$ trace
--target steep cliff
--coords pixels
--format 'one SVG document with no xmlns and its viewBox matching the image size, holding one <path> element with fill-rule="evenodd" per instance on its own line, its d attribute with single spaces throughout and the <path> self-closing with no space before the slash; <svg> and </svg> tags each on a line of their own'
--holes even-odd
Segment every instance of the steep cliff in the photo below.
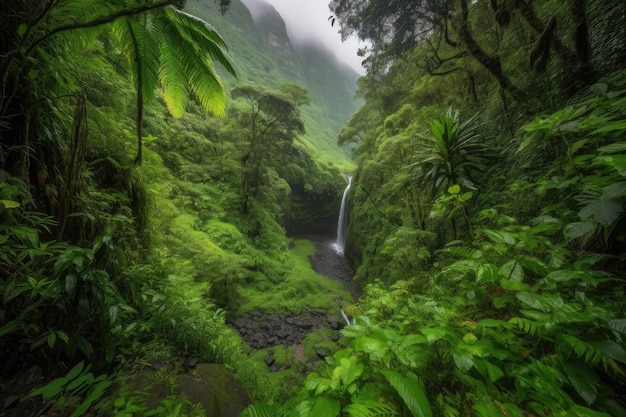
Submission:
<svg viewBox="0 0 626 417">
<path fill-rule="evenodd" d="M 203 0 L 196 2 L 189 2 L 187 6 L 191 12 L 212 24 L 227 42 L 238 74 L 238 81 L 224 76 L 228 90 L 238 83 L 253 83 L 273 88 L 285 82 L 295 82 L 308 88 L 313 104 L 301 108 L 307 133 L 300 139 L 301 143 L 318 158 L 343 166 L 350 166 L 349 156 L 336 143 L 337 134 L 360 104 L 355 98 L 357 74 L 353 69 L 341 62 L 326 48 L 313 42 L 294 45 L 290 39 L 283 19 L 273 6 L 261 0 L 247 0 L 245 5 L 239 0 L 234 0 L 226 14 L 221 15 L 216 4 L 211 0 Z"/>
</svg>

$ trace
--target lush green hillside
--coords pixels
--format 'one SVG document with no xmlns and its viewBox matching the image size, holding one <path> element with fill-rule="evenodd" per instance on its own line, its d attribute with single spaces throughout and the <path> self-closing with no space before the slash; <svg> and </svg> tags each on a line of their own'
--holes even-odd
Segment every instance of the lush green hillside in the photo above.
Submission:
<svg viewBox="0 0 626 417">
<path fill-rule="evenodd" d="M 253 2 L 257 11 L 255 18 L 240 0 L 233 1 L 228 13 L 220 17 L 218 7 L 214 2 L 208 1 L 187 4 L 190 10 L 211 22 L 231 46 L 231 55 L 238 74 L 238 81 L 227 80 L 227 86 L 233 86 L 237 83 L 252 83 L 275 88 L 285 82 L 295 82 L 308 88 L 312 100 L 311 104 L 302 108 L 302 114 L 305 122 L 306 134 L 299 139 L 304 146 L 322 160 L 335 164 L 344 170 L 351 170 L 351 162 L 348 155 L 337 146 L 336 139 L 338 132 L 357 108 L 359 103 L 355 97 L 358 74 L 346 65 L 338 61 L 331 52 L 313 44 L 296 50 L 288 37 L 285 24 L 278 12 L 269 4 L 262 2 Z"/>
</svg>

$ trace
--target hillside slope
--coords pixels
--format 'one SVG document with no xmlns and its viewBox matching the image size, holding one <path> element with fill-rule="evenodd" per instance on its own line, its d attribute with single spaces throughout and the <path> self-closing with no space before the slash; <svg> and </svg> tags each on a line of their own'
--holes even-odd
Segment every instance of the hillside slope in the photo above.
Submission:
<svg viewBox="0 0 626 417">
<path fill-rule="evenodd" d="M 312 104 L 303 108 L 302 113 L 307 133 L 300 139 L 302 144 L 317 157 L 327 162 L 336 164 L 340 167 L 350 168 L 351 163 L 345 151 L 336 145 L 337 134 L 360 104 L 355 98 L 357 74 L 353 69 L 337 60 L 333 53 L 322 46 L 311 44 L 294 46 L 289 38 L 284 21 L 278 12 L 270 5 L 260 0 L 247 0 L 247 6 L 238 0 L 233 1 L 227 13 L 222 16 L 219 12 L 218 7 L 213 1 L 206 0 L 196 3 L 188 3 L 189 10 L 212 24 L 227 42 L 238 74 L 238 81 L 225 75 L 224 80 L 228 90 L 241 83 L 251 83 L 274 88 L 285 82 L 293 82 L 303 85 L 307 88 L 312 99 Z"/>
</svg>

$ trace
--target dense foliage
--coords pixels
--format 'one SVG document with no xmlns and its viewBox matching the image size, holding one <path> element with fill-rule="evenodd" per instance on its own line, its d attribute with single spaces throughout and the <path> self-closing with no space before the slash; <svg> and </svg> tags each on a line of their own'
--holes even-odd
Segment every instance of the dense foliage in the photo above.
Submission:
<svg viewBox="0 0 626 417">
<path fill-rule="evenodd" d="M 285 404 L 252 405 L 244 415 L 325 416 L 623 416 L 626 411 L 622 396 L 626 363 L 624 292 L 625 203 L 624 162 L 624 106 L 626 74 L 622 64 L 605 57 L 624 55 L 623 7 L 602 2 L 575 2 L 571 9 L 555 2 L 385 2 L 369 0 L 331 2 L 342 30 L 372 42 L 367 61 L 369 73 L 360 80 L 360 92 L 366 101 L 341 132 L 339 142 L 356 144 L 355 158 L 358 164 L 351 194 L 349 253 L 359 266 L 355 277 L 365 288 L 365 295 L 351 311 L 356 323 L 343 329 L 343 348 L 307 378 L 301 391 Z M 554 31 L 553 22 L 571 30 Z"/>
<path fill-rule="evenodd" d="M 272 49 L 260 41 L 271 30 L 285 30 L 278 20 L 259 22 L 239 59 L 234 46 L 203 21 L 180 10 L 178 2 L 146 2 L 63 0 L 46 2 L 10 1 L 3 12 L 0 36 L 0 285 L 0 351 L 5 362 L 0 370 L 1 414 L 44 402 L 60 415 L 202 415 L 206 410 L 175 394 L 176 374 L 192 361 L 224 363 L 256 400 L 241 416 L 480 416 L 626 416 L 626 314 L 624 310 L 626 226 L 626 51 L 623 1 L 422 1 L 332 0 L 335 23 L 372 43 L 358 90 L 363 102 L 338 135 L 338 143 L 354 148 L 354 168 L 340 148 L 327 142 L 329 131 L 322 124 L 336 125 L 342 118 L 321 107 L 319 97 L 332 83 L 311 91 L 304 86 L 321 76 L 311 69 L 277 68 Z M 315 274 L 309 266 L 312 243 L 287 237 L 286 228 L 329 218 L 345 185 L 338 166 L 355 174 L 349 196 L 350 224 L 347 251 L 364 294 L 356 301 L 337 283 Z M 227 323 L 227 316 L 235 317 L 251 311 L 344 314 L 352 320 L 338 341 L 322 331 L 313 333 L 299 345 L 253 350 Z M 218 22 L 232 38 L 244 39 L 236 24 L 252 24 L 241 2 L 232 2 L 232 20 L 219 20 L 230 1 L 193 3 L 189 9 Z M 157 403 L 136 381 L 146 369 L 157 369 L 151 378 L 167 394 Z M 33 367 L 43 370 L 45 382 L 10 386 L 11 375 L 30 372 Z M 269 354 L 284 369 L 272 373 L 264 361 Z M 281 51 L 295 59 L 286 43 Z"/>
</svg>

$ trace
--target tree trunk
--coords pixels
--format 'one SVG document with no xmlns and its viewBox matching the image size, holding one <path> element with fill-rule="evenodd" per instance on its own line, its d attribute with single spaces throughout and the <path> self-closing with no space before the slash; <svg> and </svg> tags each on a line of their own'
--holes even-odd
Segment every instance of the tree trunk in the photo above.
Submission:
<svg viewBox="0 0 626 417">
<path fill-rule="evenodd" d="M 467 0 L 460 0 L 461 10 L 461 18 L 458 24 L 457 31 L 461 40 L 472 56 L 494 76 L 502 88 L 510 93 L 516 101 L 521 102 L 523 101 L 522 95 L 518 88 L 513 84 L 503 72 L 500 60 L 497 55 L 491 55 L 482 49 L 473 37 L 469 29 Z"/>
</svg>

